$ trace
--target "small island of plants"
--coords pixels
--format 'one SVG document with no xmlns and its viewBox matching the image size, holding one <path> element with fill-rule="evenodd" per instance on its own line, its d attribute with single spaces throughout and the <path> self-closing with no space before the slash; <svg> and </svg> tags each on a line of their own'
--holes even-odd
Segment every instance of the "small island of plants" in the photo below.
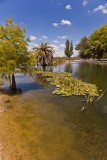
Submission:
<svg viewBox="0 0 107 160">
<path fill-rule="evenodd" d="M 61 94 L 63 96 L 70 96 L 74 95 L 78 96 L 83 95 L 83 96 L 87 95 L 87 90 L 90 97 L 91 96 L 98 96 L 98 92 L 97 88 L 95 84 L 91 84 L 84 82 L 82 82 L 82 81 L 72 77 L 71 73 L 65 72 L 50 72 L 36 71 L 36 75 L 42 78 L 45 78 L 45 80 L 51 82 L 49 83 L 56 86 L 56 88 L 53 92 L 53 94 Z"/>
</svg>

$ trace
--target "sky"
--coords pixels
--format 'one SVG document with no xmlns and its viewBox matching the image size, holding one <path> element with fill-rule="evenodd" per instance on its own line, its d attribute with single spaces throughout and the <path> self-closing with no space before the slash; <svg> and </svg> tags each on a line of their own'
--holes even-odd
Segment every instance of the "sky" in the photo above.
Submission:
<svg viewBox="0 0 107 160">
<path fill-rule="evenodd" d="M 0 0 L 0 24 L 4 26 L 5 20 L 5 19 L 10 17 L 11 16 L 12 16 L 15 23 L 21 25 L 21 27 L 26 29 L 26 38 L 30 37 L 31 42 L 29 44 L 29 49 L 31 49 L 35 46 L 40 45 L 41 42 L 46 42 L 53 46 L 55 51 L 54 56 L 64 56 L 64 50 L 66 39 L 72 40 L 73 42 L 74 47 L 80 40 L 83 36 L 89 36 L 98 28 L 104 24 L 107 23 L 107 0 Z M 77 53 L 74 48 L 74 55 L 78 54 Z"/>
</svg>

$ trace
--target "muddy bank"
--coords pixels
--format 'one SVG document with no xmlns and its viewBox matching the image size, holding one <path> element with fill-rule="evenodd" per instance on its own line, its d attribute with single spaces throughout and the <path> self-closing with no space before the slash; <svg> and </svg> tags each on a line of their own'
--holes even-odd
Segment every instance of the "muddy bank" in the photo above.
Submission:
<svg viewBox="0 0 107 160">
<path fill-rule="evenodd" d="M 20 129 L 16 122 L 14 120 L 14 110 L 12 115 L 12 109 L 16 103 L 13 106 L 12 100 L 14 103 L 14 100 L 18 97 L 16 96 L 12 97 L 7 95 L 0 95 L 0 160 L 22 160 L 27 159 L 25 160 L 30 160 L 30 155 L 29 150 L 26 150 L 23 146 L 21 142 L 21 138 Z"/>
<path fill-rule="evenodd" d="M 4 144 L 3 139 L 4 133 L 3 135 L 4 131 L 5 123 L 3 123 L 4 115 L 7 109 L 6 103 L 9 102 L 9 96 L 2 94 L 0 94 L 0 160 L 4 160 L 4 151 L 6 146 Z M 8 160 L 6 157 L 8 157 L 7 155 L 5 158 L 5 160 Z"/>
</svg>

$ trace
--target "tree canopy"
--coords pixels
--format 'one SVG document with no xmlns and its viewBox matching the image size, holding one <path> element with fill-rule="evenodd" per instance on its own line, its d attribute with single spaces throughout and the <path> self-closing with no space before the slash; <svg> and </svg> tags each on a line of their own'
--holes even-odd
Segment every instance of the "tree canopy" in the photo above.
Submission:
<svg viewBox="0 0 107 160">
<path fill-rule="evenodd" d="M 79 50 L 79 54 L 81 58 L 91 58 L 89 57 L 95 58 L 95 57 L 99 59 L 103 58 L 103 56 L 107 54 L 107 24 L 105 24 L 99 28 L 93 33 L 88 37 L 90 38 L 88 38 L 85 36 L 81 39 L 79 43 L 77 44 L 75 49 L 78 50 Z"/>
<path fill-rule="evenodd" d="M 86 58 L 84 59 L 89 58 L 91 57 L 90 50 L 88 43 L 88 39 L 85 35 L 83 38 L 81 38 L 80 42 L 76 45 L 75 49 L 78 50 L 79 50 L 79 56 L 82 58 Z"/>
<path fill-rule="evenodd" d="M 27 42 L 25 38 L 25 30 L 23 29 L 21 29 L 20 25 L 15 24 L 11 16 L 8 20 L 7 18 L 4 26 L 0 25 L 0 71 L 2 74 L 3 75 L 8 75 L 10 78 L 12 75 L 12 82 L 11 87 L 12 89 L 16 89 L 15 78 L 15 76 L 14 75 L 17 69 L 23 70 L 27 68 L 28 62 L 27 64 L 29 57 L 27 50 Z"/>
<path fill-rule="evenodd" d="M 91 49 L 91 50 L 95 51 L 95 55 L 96 54 L 98 59 L 101 59 L 102 58 L 104 53 L 107 52 L 107 24 L 104 24 L 104 25 L 95 31 L 89 38 L 88 42 Z"/>
<path fill-rule="evenodd" d="M 73 52 L 73 45 L 72 41 L 70 42 L 67 38 L 65 45 L 65 51 L 64 51 L 66 56 L 69 58 L 72 56 Z"/>
<path fill-rule="evenodd" d="M 52 46 L 48 45 L 48 43 L 43 42 L 39 45 L 41 46 L 36 47 L 33 49 L 35 54 L 36 54 L 38 66 L 39 65 L 43 66 L 52 65 L 53 59 L 53 55 L 54 51 Z"/>
</svg>

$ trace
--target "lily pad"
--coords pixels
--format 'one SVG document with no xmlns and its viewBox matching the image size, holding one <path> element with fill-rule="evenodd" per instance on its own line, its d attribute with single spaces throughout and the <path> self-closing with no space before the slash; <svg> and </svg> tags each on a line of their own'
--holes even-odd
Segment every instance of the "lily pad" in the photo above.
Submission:
<svg viewBox="0 0 107 160">
<path fill-rule="evenodd" d="M 85 95 L 83 96 L 87 95 L 87 91 L 88 91 L 88 95 L 91 96 L 97 96 L 99 95 L 98 92 L 97 88 L 95 84 L 91 84 L 84 82 L 82 82 L 82 81 L 72 77 L 71 73 L 65 72 L 49 72 L 37 71 L 36 74 L 46 79 L 46 81 L 51 82 L 49 83 L 56 86 L 56 87 L 55 91 L 51 92 L 54 94 L 61 94 L 63 96 L 69 96 L 74 95 L 78 96 L 81 95 Z"/>
</svg>

